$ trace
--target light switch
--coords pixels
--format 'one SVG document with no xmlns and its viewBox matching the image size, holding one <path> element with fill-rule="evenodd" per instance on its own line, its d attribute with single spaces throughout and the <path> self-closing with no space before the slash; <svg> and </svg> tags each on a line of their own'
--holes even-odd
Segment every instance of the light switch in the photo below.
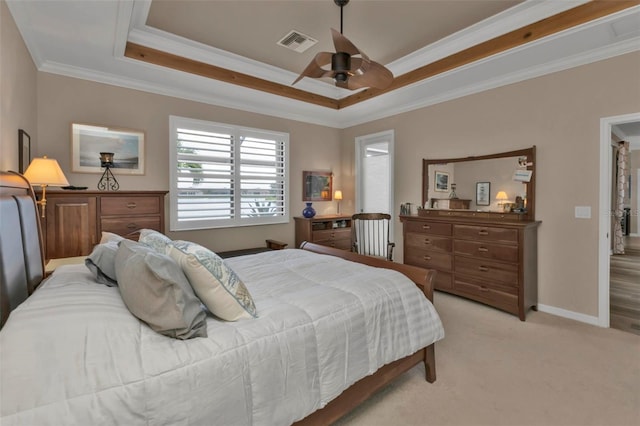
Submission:
<svg viewBox="0 0 640 426">
<path fill-rule="evenodd" d="M 575 206 L 575 218 L 586 219 L 590 219 L 591 217 L 591 207 L 589 206 Z"/>
</svg>

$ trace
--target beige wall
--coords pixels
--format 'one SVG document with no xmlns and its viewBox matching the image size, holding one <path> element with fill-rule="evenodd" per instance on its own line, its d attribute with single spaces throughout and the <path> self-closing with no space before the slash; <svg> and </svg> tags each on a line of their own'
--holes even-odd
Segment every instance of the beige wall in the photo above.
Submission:
<svg viewBox="0 0 640 426">
<path fill-rule="evenodd" d="M 539 299 L 542 304 L 597 317 L 598 229 L 598 207 L 600 118 L 640 111 L 640 54 L 634 53 L 515 84 L 343 130 L 339 130 L 63 77 L 36 72 L 3 1 L 0 7 L 2 15 L 2 169 L 15 169 L 17 165 L 17 128 L 27 129 L 36 141 L 32 155 L 48 155 L 58 160 L 72 184 L 95 187 L 100 175 L 70 173 L 70 124 L 74 122 L 100 124 L 141 129 L 146 132 L 146 176 L 119 178 L 122 189 L 168 189 L 168 115 L 176 115 L 286 132 L 291 134 L 291 209 L 295 216 L 304 206 L 301 197 L 301 170 L 333 170 L 336 174 L 335 187 L 344 189 L 343 212 L 353 212 L 354 186 L 354 137 L 395 129 L 395 185 L 396 213 L 401 202 L 421 203 L 421 159 L 478 155 L 537 146 L 537 218 L 542 221 L 539 233 Z M 279 225 L 174 233 L 169 236 L 196 241 L 217 251 L 261 245 L 265 238 L 276 238 L 294 245 L 294 225 Z M 574 206 L 592 206 L 592 219 L 574 219 Z M 335 213 L 335 202 L 314 203 L 319 214 Z M 398 221 L 396 230 L 397 260 L 402 260 L 401 226 Z"/>
<path fill-rule="evenodd" d="M 0 170 L 13 170 L 18 171 L 18 129 L 23 129 L 30 135 L 32 144 L 37 144 L 37 120 L 36 107 L 37 103 L 36 82 L 37 70 L 4 0 L 0 0 Z"/>
<path fill-rule="evenodd" d="M 340 185 L 340 145 L 339 130 L 194 102 L 45 73 L 38 73 L 38 131 L 41 136 L 39 155 L 45 154 L 57 159 L 71 184 L 95 189 L 101 174 L 71 173 L 71 145 L 70 132 L 71 123 L 97 124 L 143 130 L 146 134 L 146 174 L 142 176 L 117 176 L 121 190 L 151 189 L 169 190 L 169 116 L 174 115 L 290 133 L 290 175 L 290 204 L 292 215 L 300 215 L 305 205 L 302 201 L 302 170 L 334 170 L 336 185 Z M 183 239 L 197 242 L 215 250 L 230 250 L 264 245 L 267 238 L 271 238 L 295 245 L 293 219 L 290 224 L 168 233 L 173 239 Z M 337 206 L 335 202 L 313 202 L 318 214 L 335 213 Z M 167 216 L 168 220 L 168 200 L 167 196 Z"/>
<path fill-rule="evenodd" d="M 591 316 L 598 316 L 598 229 L 599 209 L 599 168 L 600 118 L 640 111 L 640 53 L 633 53 L 622 56 L 496 89 L 347 129 L 343 134 L 343 155 L 353 161 L 353 141 L 355 137 L 391 129 L 395 129 L 395 197 L 397 214 L 401 202 L 421 203 L 421 158 L 447 158 L 486 154 L 536 146 L 537 170 L 536 215 L 542 223 L 539 229 L 539 303 Z M 348 160 L 343 170 L 346 196 L 352 196 L 354 181 L 346 179 L 353 168 Z M 592 219 L 574 219 L 574 206 L 591 206 Z M 402 255 L 402 229 L 398 221 L 396 236 L 398 260 Z"/>
</svg>

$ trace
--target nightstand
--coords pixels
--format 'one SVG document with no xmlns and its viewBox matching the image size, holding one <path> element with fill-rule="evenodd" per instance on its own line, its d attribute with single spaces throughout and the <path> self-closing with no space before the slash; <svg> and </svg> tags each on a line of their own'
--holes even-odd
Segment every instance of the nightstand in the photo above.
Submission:
<svg viewBox="0 0 640 426">
<path fill-rule="evenodd" d="M 65 265 L 84 264 L 85 260 L 88 256 L 77 256 L 75 257 L 68 257 L 64 258 L 52 259 L 47 262 L 45 266 L 45 278 L 53 273 L 57 267 Z"/>
</svg>

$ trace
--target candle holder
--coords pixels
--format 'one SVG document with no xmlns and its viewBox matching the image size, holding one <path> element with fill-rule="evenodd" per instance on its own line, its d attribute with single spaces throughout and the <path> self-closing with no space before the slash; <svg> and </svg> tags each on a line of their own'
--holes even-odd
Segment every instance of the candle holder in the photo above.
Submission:
<svg viewBox="0 0 640 426">
<path fill-rule="evenodd" d="M 100 155 L 101 167 L 106 168 L 100 179 L 97 186 L 99 190 L 104 191 L 108 190 L 115 191 L 119 189 L 119 184 L 113 174 L 110 170 L 113 165 L 113 159 L 114 153 L 108 152 L 101 152 Z"/>
</svg>

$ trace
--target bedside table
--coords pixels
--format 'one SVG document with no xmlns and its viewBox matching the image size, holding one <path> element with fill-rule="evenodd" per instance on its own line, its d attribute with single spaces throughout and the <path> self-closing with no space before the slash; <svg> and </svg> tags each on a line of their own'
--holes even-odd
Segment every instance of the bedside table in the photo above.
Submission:
<svg viewBox="0 0 640 426">
<path fill-rule="evenodd" d="M 74 257 L 68 257 L 64 258 L 52 259 L 47 262 L 45 266 L 44 277 L 46 278 L 54 272 L 56 268 L 63 265 L 84 264 L 85 260 L 88 256 L 78 256 Z"/>
</svg>

